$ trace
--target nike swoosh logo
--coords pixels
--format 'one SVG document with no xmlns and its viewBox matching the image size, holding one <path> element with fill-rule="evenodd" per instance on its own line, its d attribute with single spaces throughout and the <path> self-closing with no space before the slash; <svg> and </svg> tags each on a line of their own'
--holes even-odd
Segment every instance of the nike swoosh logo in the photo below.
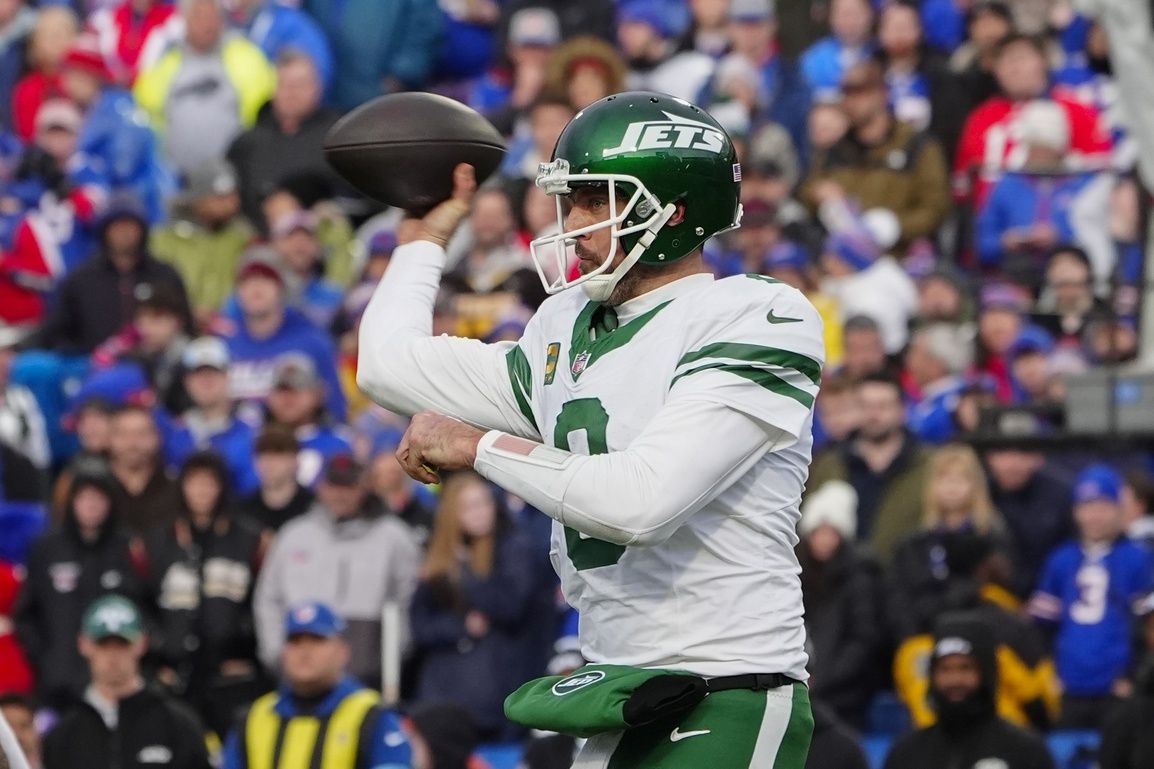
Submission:
<svg viewBox="0 0 1154 769">
<path fill-rule="evenodd" d="M 675 743 L 688 738 L 710 734 L 712 730 L 699 730 L 680 732 L 678 728 L 675 727 L 670 736 L 670 741 Z"/>
<path fill-rule="evenodd" d="M 788 317 L 776 316 L 772 308 L 767 315 L 767 321 L 772 324 L 791 323 L 801 322 L 804 319 Z"/>
</svg>

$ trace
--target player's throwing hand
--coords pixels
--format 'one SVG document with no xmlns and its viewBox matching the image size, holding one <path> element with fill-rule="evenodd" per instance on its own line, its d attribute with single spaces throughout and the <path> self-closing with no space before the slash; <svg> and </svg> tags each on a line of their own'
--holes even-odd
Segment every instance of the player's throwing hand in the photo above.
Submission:
<svg viewBox="0 0 1154 769">
<path fill-rule="evenodd" d="M 469 215 L 473 199 L 477 186 L 473 167 L 463 163 L 456 166 L 453 173 L 453 192 L 449 199 L 439 204 L 423 217 L 419 239 L 434 242 L 443 247 L 445 246 L 461 222 Z"/>
</svg>

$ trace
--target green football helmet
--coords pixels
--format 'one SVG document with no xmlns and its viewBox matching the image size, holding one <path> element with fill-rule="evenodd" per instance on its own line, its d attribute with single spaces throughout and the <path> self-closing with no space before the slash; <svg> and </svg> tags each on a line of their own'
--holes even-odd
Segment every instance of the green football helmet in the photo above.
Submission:
<svg viewBox="0 0 1154 769">
<path fill-rule="evenodd" d="M 653 265 L 670 264 L 697 250 L 709 237 L 739 227 L 741 212 L 739 197 L 741 170 L 731 140 L 718 123 L 703 110 L 679 98 L 653 92 L 624 92 L 601 99 L 577 114 L 560 134 L 551 163 L 541 163 L 535 184 L 556 199 L 559 232 L 532 240 L 530 252 L 548 294 L 580 284 L 593 301 L 606 301 L 622 277 L 638 262 Z M 566 232 L 563 199 L 581 185 L 607 185 L 610 214 L 608 220 Z M 611 251 L 603 264 L 573 280 L 568 280 L 569 248 L 576 237 L 607 228 L 611 234 Z M 684 205 L 684 219 L 673 226 L 668 223 L 680 204 Z M 610 270 L 619 249 L 625 249 L 626 257 L 616 269 Z"/>
</svg>

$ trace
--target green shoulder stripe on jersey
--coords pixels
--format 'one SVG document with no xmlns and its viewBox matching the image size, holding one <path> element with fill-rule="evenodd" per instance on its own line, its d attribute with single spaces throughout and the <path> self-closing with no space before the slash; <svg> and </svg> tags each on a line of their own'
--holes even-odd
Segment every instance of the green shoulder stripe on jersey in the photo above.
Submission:
<svg viewBox="0 0 1154 769">
<path fill-rule="evenodd" d="M 536 425 L 530 403 L 532 388 L 532 377 L 530 365 L 525 354 L 519 345 L 511 348 L 506 355 L 506 363 L 513 392 L 520 411 L 532 425 Z"/>
<path fill-rule="evenodd" d="M 698 350 L 687 353 L 678 361 L 678 367 L 709 359 L 725 358 L 746 363 L 770 365 L 793 369 L 800 373 L 816 385 L 821 383 L 821 366 L 819 362 L 807 356 L 789 351 L 760 345 L 741 343 L 712 343 Z"/>
<path fill-rule="evenodd" d="M 600 305 L 595 302 L 587 303 L 575 320 L 569 353 L 571 368 L 575 381 L 581 372 L 588 369 L 601 356 L 627 344 L 663 309 L 669 304 L 671 300 L 661 304 L 605 335 L 592 340 L 590 324 L 594 313 Z M 575 365 L 579 356 L 587 353 L 584 364 L 580 369 Z"/>
<path fill-rule="evenodd" d="M 792 398 L 807 408 L 812 408 L 814 401 L 814 396 L 799 388 L 790 384 L 767 370 L 750 365 L 721 363 L 713 363 L 690 369 L 676 376 L 672 381 L 671 386 L 683 378 L 703 371 L 714 370 L 730 373 L 749 380 L 769 391 L 782 396 Z"/>
<path fill-rule="evenodd" d="M 780 284 L 782 281 L 769 276 L 753 273 L 746 273 L 744 277 L 772 284 Z"/>
</svg>

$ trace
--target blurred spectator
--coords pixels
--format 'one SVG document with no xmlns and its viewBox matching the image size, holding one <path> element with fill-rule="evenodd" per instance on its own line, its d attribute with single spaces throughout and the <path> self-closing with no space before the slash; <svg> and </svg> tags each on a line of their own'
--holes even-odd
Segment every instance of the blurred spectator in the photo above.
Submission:
<svg viewBox="0 0 1154 769">
<path fill-rule="evenodd" d="M 822 388 L 816 403 L 814 421 L 814 440 L 815 452 L 829 445 L 841 443 L 859 426 L 860 418 L 857 400 L 854 391 L 854 382 L 842 371 L 836 371 L 823 377 Z"/>
<path fill-rule="evenodd" d="M 143 597 L 143 587 L 139 571 L 140 543 L 131 538 L 123 526 L 120 513 L 115 507 L 111 480 L 105 475 L 77 473 L 72 479 L 63 520 L 58 529 L 44 536 L 35 544 L 27 568 L 27 576 L 15 612 L 16 632 L 37 674 L 38 699 L 47 707 L 61 710 L 81 696 L 88 680 L 86 668 L 76 643 L 84 610 L 100 596 L 114 591 L 136 599 Z"/>
<path fill-rule="evenodd" d="M 13 90 L 23 71 L 26 54 L 27 40 L 35 25 L 37 13 L 23 0 L 9 0 L 0 7 L 0 104 L 4 105 L 0 113 L 0 125 L 5 129 L 10 129 L 12 125 L 11 109 Z"/>
<path fill-rule="evenodd" d="M 823 207 L 826 211 L 839 209 L 847 215 L 823 217 L 831 234 L 825 241 L 821 255 L 824 277 L 820 285 L 822 292 L 837 301 L 843 317 L 866 316 L 877 322 L 886 354 L 896 354 L 905 346 L 909 331 L 909 322 L 917 310 L 917 292 L 915 284 L 892 255 L 891 249 L 896 243 L 900 224 L 892 212 L 883 208 L 868 210 L 859 217 L 850 211 L 843 198 L 829 200 Z"/>
<path fill-rule="evenodd" d="M 712 239 L 706 247 L 705 257 L 708 264 L 718 278 L 751 273 L 759 274 L 764 272 L 764 264 L 770 251 L 776 246 L 784 243 L 782 229 L 776 206 L 760 199 L 755 198 L 743 203 L 742 226 L 728 236 Z"/>
<path fill-rule="evenodd" d="M 927 274 L 918 281 L 919 304 L 917 314 L 917 323 L 922 324 L 941 323 L 959 324 L 967 320 L 969 308 L 967 304 L 968 297 L 964 277 L 947 268 L 943 268 Z"/>
<path fill-rule="evenodd" d="M 243 254 L 257 234 L 241 213 L 237 175 L 234 169 L 224 160 L 207 161 L 190 173 L 186 190 L 174 201 L 172 221 L 152 231 L 149 246 L 158 259 L 175 267 L 185 282 L 196 317 L 204 324 L 220 309 L 234 286 L 234 276 Z"/>
<path fill-rule="evenodd" d="M 335 352 L 332 340 L 296 310 L 287 306 L 287 289 L 281 269 L 275 258 L 263 250 L 250 250 L 236 277 L 237 298 L 242 318 L 234 332 L 226 336 L 232 361 L 230 372 L 230 388 L 233 399 L 258 405 L 272 391 L 277 358 L 285 353 L 296 352 L 309 357 L 325 386 L 325 404 L 331 418 L 342 420 L 345 416 L 346 405 L 335 366 Z"/>
<path fill-rule="evenodd" d="M 1025 290 L 1013 285 L 991 282 L 982 287 L 979 297 L 977 367 L 980 373 L 990 377 L 994 380 L 998 400 L 1003 403 L 1011 400 L 1012 395 L 1009 350 L 1023 328 L 1023 315 L 1029 308 L 1031 301 Z"/>
<path fill-rule="evenodd" d="M 416 706 L 409 717 L 414 753 L 414 767 L 425 766 L 435 769 L 469 769 L 478 765 L 479 761 L 472 753 L 480 741 L 476 724 L 466 708 L 446 701 L 439 701 Z M 573 751 L 569 750 L 569 761 L 573 759 Z"/>
<path fill-rule="evenodd" d="M 1073 535 L 1070 487 L 1056 468 L 1047 465 L 1044 455 L 1039 452 L 1007 447 L 989 449 L 985 455 L 992 502 L 1003 517 L 1012 549 L 1013 570 L 1018 594 L 1023 597 L 1028 595 L 1037 583 L 1037 577 L 1047 556 L 1061 543 Z"/>
<path fill-rule="evenodd" d="M 930 136 L 896 120 L 890 111 L 884 73 L 878 59 L 870 58 L 849 68 L 842 82 L 843 105 L 850 122 L 848 134 L 816 158 L 802 191 L 802 201 L 815 210 L 832 201 L 851 200 L 863 210 L 879 207 L 892 211 L 898 218 L 897 252 L 904 253 L 914 239 L 933 236 L 950 210 L 947 166 L 939 144 Z M 843 0 L 852 3 L 863 0 Z"/>
<path fill-rule="evenodd" d="M 117 81 L 130 84 L 136 78 L 140 65 L 151 65 L 153 61 L 141 61 L 147 49 L 153 49 L 154 58 L 160 55 L 167 44 L 180 38 L 183 21 L 177 13 L 176 3 L 169 0 L 112 0 L 90 14 L 86 24 L 95 35 L 104 59 Z"/>
<path fill-rule="evenodd" d="M 170 468 L 180 468 L 195 451 L 212 449 L 221 456 L 229 469 L 231 486 L 241 497 L 257 490 L 258 483 L 253 454 L 255 436 L 253 428 L 235 415 L 228 387 L 229 352 L 223 341 L 214 337 L 203 337 L 190 343 L 184 351 L 182 360 L 183 384 L 191 400 L 191 407 L 180 415 L 165 440 L 165 459 Z"/>
<path fill-rule="evenodd" d="M 8 715 L 4 710 L 4 694 L 22 696 L 32 695 L 34 687 L 34 678 L 31 664 L 20 644 L 15 622 L 17 601 L 26 579 L 24 567 L 0 558 L 0 715 Z M 11 724 L 16 730 L 17 724 Z"/>
<path fill-rule="evenodd" d="M 546 89 L 567 94 L 571 107 L 578 112 L 601 98 L 625 90 L 626 64 L 615 48 L 603 40 L 586 36 L 581 36 L 567 40 L 555 50 L 550 60 L 546 76 Z"/>
<path fill-rule="evenodd" d="M 242 36 L 227 29 L 221 0 L 180 0 L 179 6 L 185 29 L 183 39 L 163 54 L 157 62 L 142 70 L 132 88 L 137 102 L 148 113 L 152 126 L 163 138 L 166 158 L 177 172 L 188 175 L 207 164 L 222 159 L 231 141 L 244 129 L 253 125 L 261 108 L 273 94 L 276 74 L 261 50 Z"/>
<path fill-rule="evenodd" d="M 158 631 L 151 648 L 160 667 L 159 680 L 199 712 L 207 728 L 219 735 L 228 733 L 235 708 L 250 701 L 263 687 L 257 657 L 251 604 L 253 588 L 268 539 L 256 526 L 237 516 L 228 478 L 228 470 L 221 457 L 212 450 L 192 454 L 181 467 L 176 521 L 154 530 L 146 540 L 150 591 L 158 608 Z"/>
<path fill-rule="evenodd" d="M 1148 726 L 1154 718 L 1154 668 L 1149 657 L 1136 677 L 1134 695 L 1108 715 L 1103 725 L 1101 746 L 1098 752 L 1098 769 L 1141 769 L 1154 763 L 1154 734 Z M 1147 638 L 1154 632 L 1154 612 L 1146 614 L 1145 623 Z"/>
<path fill-rule="evenodd" d="M 831 479 L 847 480 L 858 494 L 856 539 L 869 543 L 872 550 L 885 565 L 894 558 L 894 550 L 907 533 L 915 530 L 922 519 L 923 490 L 929 454 L 905 427 L 901 386 L 896 380 L 877 374 L 864 377 L 855 385 L 861 419 L 859 427 L 844 444 L 829 447 L 814 459 L 806 489 L 816 490 Z"/>
<path fill-rule="evenodd" d="M 1003 40 L 1015 31 L 1009 7 L 1001 0 L 982 0 L 973 5 L 965 17 L 963 23 L 966 38 L 958 48 L 940 49 L 945 52 L 952 51 L 949 62 L 949 66 L 956 79 L 959 114 L 966 115 L 977 105 L 996 95 L 1000 89 L 994 73 L 998 49 Z M 931 0 L 923 6 L 923 17 L 928 36 L 943 28 L 928 17 L 930 7 L 943 3 L 952 3 L 956 0 Z M 949 155 L 956 158 L 956 142 Z M 960 131 L 960 124 L 955 130 Z"/>
<path fill-rule="evenodd" d="M 1021 166 L 1022 152 L 1018 135 L 1018 123 L 1023 107 L 1033 100 L 1048 96 L 1061 106 L 1066 115 L 1070 150 L 1068 154 L 1069 168 L 1081 170 L 1102 168 L 1108 160 L 1111 138 L 1105 130 L 1100 116 L 1096 111 L 1059 94 L 1052 94 L 1050 89 L 1045 45 L 1039 39 L 1012 33 L 998 44 L 995 62 L 995 72 L 1001 93 L 989 98 L 970 113 L 963 128 L 954 165 L 954 193 L 981 211 L 992 185 L 1008 170 L 1015 170 Z"/>
<path fill-rule="evenodd" d="M 35 27 L 29 40 L 27 63 L 30 69 L 16 85 L 12 93 L 12 129 L 20 139 L 30 143 L 35 133 L 35 118 L 41 106 L 48 100 L 62 96 L 61 68 L 68 52 L 72 49 L 79 31 L 79 23 L 74 12 L 65 7 L 51 6 L 41 9 L 38 13 Z"/>
<path fill-rule="evenodd" d="M 320 90 L 331 88 L 334 71 L 334 58 L 329 42 L 315 20 L 302 9 L 271 0 L 232 0 L 230 8 L 232 21 L 243 31 L 250 41 L 256 44 L 271 62 L 280 63 L 284 58 L 302 56 L 312 63 Z"/>
<path fill-rule="evenodd" d="M 973 326 L 936 322 L 915 330 L 906 353 L 906 371 L 917 392 L 909 410 L 908 427 L 922 440 L 930 444 L 941 444 L 953 439 L 958 432 L 957 411 L 962 392 L 970 384 L 965 375 L 973 363 L 974 333 Z"/>
<path fill-rule="evenodd" d="M 1128 538 L 1154 551 L 1154 479 L 1144 470 L 1132 470 L 1125 474 L 1120 501 L 1122 507 L 1124 530 Z"/>
<path fill-rule="evenodd" d="M 679 45 L 682 50 L 694 50 L 711 56 L 717 60 L 728 51 L 729 45 L 727 26 L 729 0 L 690 0 L 689 4 L 690 16 L 690 24 L 683 34 Z"/>
<path fill-rule="evenodd" d="M 99 394 L 85 392 L 83 386 L 69 411 L 61 420 L 67 423 L 69 431 L 74 433 L 77 440 L 77 450 L 59 472 L 52 490 L 51 499 L 52 519 L 57 524 L 62 521 L 70 491 L 72 478 L 79 473 L 108 473 L 108 452 L 111 428 L 111 414 L 115 407 L 110 400 Z"/>
<path fill-rule="evenodd" d="M 630 67 L 626 82 L 628 90 L 645 90 L 665 93 L 687 100 L 694 100 L 712 73 L 714 66 L 714 59 L 706 54 L 693 51 L 679 51 L 676 38 L 677 32 L 668 5 L 660 0 L 624 0 L 618 4 L 617 23 L 617 44 Z"/>
<path fill-rule="evenodd" d="M 866 315 L 849 315 L 843 325 L 843 365 L 840 371 L 853 383 L 868 376 L 886 373 L 896 375 L 897 371 L 888 357 L 881 330 L 876 320 Z"/>
<path fill-rule="evenodd" d="M 265 197 L 280 187 L 286 179 L 307 174 L 330 177 L 332 172 L 324 161 L 322 148 L 324 137 L 338 117 L 336 113 L 322 106 L 323 82 L 316 66 L 308 57 L 292 49 L 276 58 L 276 88 L 269 103 L 262 107 L 254 126 L 239 135 L 228 149 L 228 158 L 238 173 L 243 212 L 251 221 L 266 225 L 260 204 Z M 270 3 L 267 8 L 290 10 Z"/>
<path fill-rule="evenodd" d="M 132 321 L 139 300 L 163 289 L 179 296 L 183 307 L 182 313 L 188 328 L 192 325 L 183 282 L 175 269 L 156 260 L 146 249 L 148 226 L 143 210 L 126 199 L 116 198 L 98 225 L 100 250 L 68 275 L 60 285 L 55 306 L 48 316 L 42 332 L 44 345 L 65 353 L 89 353 Z"/>
<path fill-rule="evenodd" d="M 515 135 L 500 169 L 502 176 L 525 183 L 531 183 L 535 180 L 539 164 L 550 161 L 560 133 L 576 113 L 563 93 L 542 92 L 527 108 L 527 135 Z"/>
<path fill-rule="evenodd" d="M 972 608 L 978 601 L 979 590 L 987 582 L 1005 585 L 1010 579 L 1008 559 L 1000 553 L 1002 528 L 1000 517 L 990 501 L 982 467 L 974 451 L 961 443 L 938 448 L 930 458 L 925 487 L 921 531 L 911 534 L 898 547 L 890 574 L 888 593 L 890 604 L 889 616 L 895 640 L 903 641 L 915 635 L 932 631 L 934 620 L 947 611 Z"/>
<path fill-rule="evenodd" d="M 1055 101 L 1035 100 L 1022 107 L 1017 122 L 1019 149 L 1024 154 L 1019 171 L 1007 171 L 993 186 L 983 209 L 979 212 L 976 235 L 980 260 L 987 269 L 1000 269 L 1016 282 L 1029 287 L 1037 286 L 1051 250 L 1058 244 L 1078 242 L 1093 245 L 1108 239 L 1106 232 L 1111 180 L 1104 175 L 1070 172 L 1066 162 L 1070 139 L 1064 111 Z M 1099 258 L 1095 273 L 1101 281 L 1113 273 L 1115 256 L 1111 247 L 1107 252 L 1095 251 Z"/>
<path fill-rule="evenodd" d="M 253 460 L 259 485 L 257 489 L 241 503 L 242 513 L 262 526 L 275 532 L 280 530 L 288 522 L 304 514 L 312 507 L 315 497 L 310 489 L 297 481 L 299 444 L 291 431 L 273 427 L 261 432 L 253 448 Z"/>
<path fill-rule="evenodd" d="M 1093 273 L 1089 258 L 1083 250 L 1074 246 L 1060 245 L 1050 254 L 1045 271 L 1045 281 L 1033 317 L 1033 322 L 1054 336 L 1061 343 L 1079 344 L 1088 323 L 1097 317 L 1110 315 L 1109 307 L 1094 294 Z"/>
<path fill-rule="evenodd" d="M 1043 739 L 998 717 L 994 698 L 1000 684 L 993 629 L 983 622 L 962 618 L 946 617 L 936 629 L 934 648 L 929 661 L 930 697 L 938 718 L 937 724 L 899 738 L 886 758 L 885 769 L 921 769 L 930 755 L 933 761 L 963 766 L 994 762 L 1017 769 L 1052 769 L 1055 765 Z"/>
<path fill-rule="evenodd" d="M 286 523 L 272 544 L 256 586 L 254 609 L 261 660 L 270 668 L 278 662 L 284 642 L 283 616 L 288 607 L 309 601 L 325 601 L 348 622 L 347 639 L 352 652 L 349 672 L 372 687 L 381 684 L 381 609 L 386 602 L 397 602 L 405 618 L 419 568 L 419 550 L 405 526 L 390 516 L 382 516 L 370 505 L 362 468 L 349 454 L 340 454 L 328 460 L 317 489 L 318 503 L 309 513 Z M 387 629 L 399 635 L 402 649 L 409 635 L 407 622 L 401 627 Z"/>
<path fill-rule="evenodd" d="M 807 117 L 806 133 L 810 149 L 815 156 L 821 156 L 826 153 L 845 136 L 849 128 L 849 120 L 845 111 L 842 107 L 842 99 L 814 103 Z"/>
<path fill-rule="evenodd" d="M 532 565 L 526 540 L 512 528 L 492 489 L 482 478 L 470 472 L 449 478 L 443 491 L 420 581 L 412 601 L 412 628 L 414 643 L 421 662 L 416 698 L 420 702 L 447 700 L 465 707 L 477 724 L 483 739 L 498 739 L 509 731 L 502 708 L 503 699 L 523 682 L 513 678 L 521 669 L 514 662 L 526 651 L 519 642 L 530 598 Z"/>
<path fill-rule="evenodd" d="M 806 630 L 816 664 L 812 693 L 842 718 L 859 727 L 864 726 L 867 707 L 880 681 L 876 673 L 876 662 L 883 643 L 881 573 L 876 563 L 855 545 L 857 495 L 852 486 L 841 480 L 829 480 L 805 499 L 798 531 L 801 538 L 797 548 L 798 559 L 802 567 L 802 589 L 806 610 Z"/>
<path fill-rule="evenodd" d="M 556 14 L 547 8 L 530 6 L 519 9 L 509 17 L 507 45 L 504 54 L 505 61 L 499 61 L 494 68 L 478 81 L 468 99 L 469 104 L 486 115 L 504 135 L 512 134 L 517 121 L 539 98 L 545 83 L 551 56 L 561 41 L 560 24 Z M 552 146 L 547 154 L 551 155 Z"/>
<path fill-rule="evenodd" d="M 1009 360 L 1014 403 L 1043 404 L 1050 401 L 1049 389 L 1051 372 L 1050 361 L 1054 352 L 1054 341 L 1045 330 L 1033 325 L 1028 325 L 1022 328 L 1006 355 Z"/>
<path fill-rule="evenodd" d="M 498 40 L 502 44 L 512 36 L 512 20 L 521 9 L 532 7 L 540 7 L 551 11 L 560 21 L 560 39 L 567 40 L 583 35 L 597 37 L 607 41 L 614 40 L 615 9 L 613 0 L 590 0 L 580 3 L 573 3 L 566 0 L 510 0 L 502 4 L 502 21 L 499 29 Z"/>
<path fill-rule="evenodd" d="M 885 4 L 879 12 L 878 39 L 890 101 L 895 118 L 917 130 L 927 130 L 940 142 L 947 157 L 952 157 L 965 114 L 964 105 L 960 100 L 955 78 L 951 75 L 941 54 L 926 47 L 924 29 L 917 4 L 908 0 L 901 0 Z"/>
<path fill-rule="evenodd" d="M 382 4 L 376 0 L 304 0 L 303 7 L 320 25 L 335 53 L 335 77 L 328 101 L 339 110 L 348 110 L 381 94 L 420 88 L 431 74 L 443 25 L 443 15 L 435 0 L 399 0 Z"/>
<path fill-rule="evenodd" d="M 32 700 L 16 693 L 9 692 L 0 695 L 0 714 L 12 729 L 18 744 L 28 763 L 29 769 L 42 769 L 41 738 L 35 722 L 36 709 Z"/>
<path fill-rule="evenodd" d="M 326 383 L 319 378 L 316 367 L 309 357 L 300 353 L 287 353 L 276 359 L 272 388 L 267 397 L 267 415 L 266 424 L 292 431 L 299 443 L 297 480 L 303 485 L 311 487 L 315 484 L 325 463 L 333 456 L 351 452 L 351 445 L 345 429 L 326 412 L 325 401 Z"/>
<path fill-rule="evenodd" d="M 134 101 L 131 94 L 117 85 L 93 39 L 82 35 L 62 62 L 61 82 L 65 95 L 76 103 L 84 113 L 84 122 L 80 130 L 78 150 L 100 165 L 113 192 L 132 200 L 143 209 L 143 217 L 150 223 L 156 223 L 166 218 L 165 200 L 175 186 L 170 171 L 164 164 L 156 138 L 147 118 Z"/>
<path fill-rule="evenodd" d="M 51 459 L 44 417 L 32 393 L 26 388 L 11 381 L 12 364 L 16 354 L 16 349 L 26 335 L 22 328 L 0 324 L 0 442 L 21 453 L 39 469 L 47 470 Z"/>
<path fill-rule="evenodd" d="M 1135 615 L 1143 611 L 1143 604 L 1154 591 L 1154 569 L 1150 553 L 1122 536 L 1120 500 L 1122 479 L 1112 467 L 1100 464 L 1085 469 L 1074 482 L 1074 515 L 1079 538 L 1060 546 L 1050 554 L 1029 605 L 1030 614 L 1056 631 L 1055 644 L 1057 669 L 1064 689 L 1060 727 L 1099 729 L 1114 700 L 1131 695 L 1132 640 L 1136 626 Z"/>
<path fill-rule="evenodd" d="M 800 59 L 801 70 L 809 87 L 818 99 L 837 93 L 842 84 L 846 71 L 870 55 L 873 45 L 874 8 L 868 0 L 831 0 L 829 7 L 829 23 L 831 35 L 815 43 L 803 53 Z"/>
<path fill-rule="evenodd" d="M 279 654 L 282 681 L 277 690 L 258 699 L 237 723 L 224 748 L 222 769 L 244 769 L 248 767 L 280 765 L 278 759 L 291 765 L 303 765 L 311 759 L 327 769 L 388 769 L 413 766 L 440 766 L 432 764 L 410 763 L 412 750 L 397 714 L 381 705 L 379 696 L 348 672 L 354 648 L 348 638 L 349 625 L 330 606 L 316 601 L 300 603 L 288 610 L 283 620 L 285 643 Z M 286 735 L 303 732 L 311 737 L 286 740 Z"/>
<path fill-rule="evenodd" d="M 75 105 L 65 100 L 55 99 L 44 104 L 37 114 L 34 142 L 22 157 L 12 182 L 4 191 L 5 202 L 17 222 L 7 252 L 0 261 L 0 288 L 5 306 L 0 315 L 11 323 L 39 322 L 61 280 L 90 256 L 94 222 L 107 200 L 107 180 L 87 158 L 77 152 L 77 133 L 80 128 L 81 117 Z"/>
<path fill-rule="evenodd" d="M 432 78 L 434 82 L 433 90 L 444 90 L 456 96 L 467 90 L 477 78 L 481 76 L 497 56 L 495 45 L 496 29 L 500 20 L 502 3 L 497 0 L 442 0 L 439 5 L 443 13 L 443 32 Z"/>
<path fill-rule="evenodd" d="M 186 322 L 184 295 L 162 288 L 141 297 L 137 303 L 131 324 L 98 347 L 93 354 L 94 367 L 101 369 L 127 364 L 138 366 L 146 375 L 149 387 L 155 395 L 156 403 L 171 413 L 180 413 L 189 405 L 181 377 L 181 359 L 189 338 L 189 329 Z"/>
<path fill-rule="evenodd" d="M 32 544 L 45 528 L 46 518 L 43 503 L 45 496 L 44 476 L 26 457 L 0 441 L 0 546 L 0 561 L 6 561 L 20 565 L 26 562 Z"/>
<path fill-rule="evenodd" d="M 160 524 L 169 522 L 174 516 L 177 506 L 177 487 L 165 472 L 160 452 L 161 446 L 160 435 L 154 414 L 148 408 L 138 405 L 124 405 L 114 412 L 111 424 L 109 463 L 113 481 L 114 504 L 122 523 L 128 531 L 141 534 Z"/>
<path fill-rule="evenodd" d="M 729 10 L 729 34 L 733 53 L 742 58 L 760 72 L 762 99 L 769 106 L 763 115 L 755 116 L 758 120 L 767 119 L 784 127 L 788 132 L 795 148 L 804 156 L 807 148 L 805 119 L 809 110 L 811 94 L 796 60 L 783 55 L 778 47 L 779 36 L 777 28 L 774 4 L 771 0 L 731 0 Z"/>
<path fill-rule="evenodd" d="M 91 684 L 85 692 L 83 701 L 69 709 L 44 739 L 44 769 L 70 769 L 77 766 L 135 769 L 162 764 L 177 769 L 208 769 L 210 765 L 202 730 L 194 715 L 181 703 L 149 688 L 141 675 L 140 662 L 147 648 L 143 619 L 137 607 L 123 596 L 111 595 L 97 600 L 85 611 L 79 645 L 91 673 Z"/>
<path fill-rule="evenodd" d="M 271 244 L 289 274 L 295 296 L 291 304 L 320 329 L 328 329 L 340 308 L 344 293 L 341 288 L 324 278 L 324 268 L 327 255 L 318 238 L 316 217 L 307 210 L 284 214 L 270 224 Z"/>
<path fill-rule="evenodd" d="M 383 504 L 387 513 L 393 515 L 410 527 L 418 544 L 425 546 L 428 542 L 434 523 L 434 515 L 417 495 L 414 482 L 404 471 L 397 458 L 394 450 L 390 447 L 375 453 L 369 469 L 371 490 Z"/>
<path fill-rule="evenodd" d="M 490 187 L 479 191 L 474 200 L 469 220 L 471 235 L 470 247 L 461 262 L 446 275 L 447 285 L 460 290 L 478 293 L 488 293 L 502 288 L 514 273 L 529 266 L 527 249 L 516 239 L 516 223 L 508 195 L 502 189 Z"/>
</svg>

